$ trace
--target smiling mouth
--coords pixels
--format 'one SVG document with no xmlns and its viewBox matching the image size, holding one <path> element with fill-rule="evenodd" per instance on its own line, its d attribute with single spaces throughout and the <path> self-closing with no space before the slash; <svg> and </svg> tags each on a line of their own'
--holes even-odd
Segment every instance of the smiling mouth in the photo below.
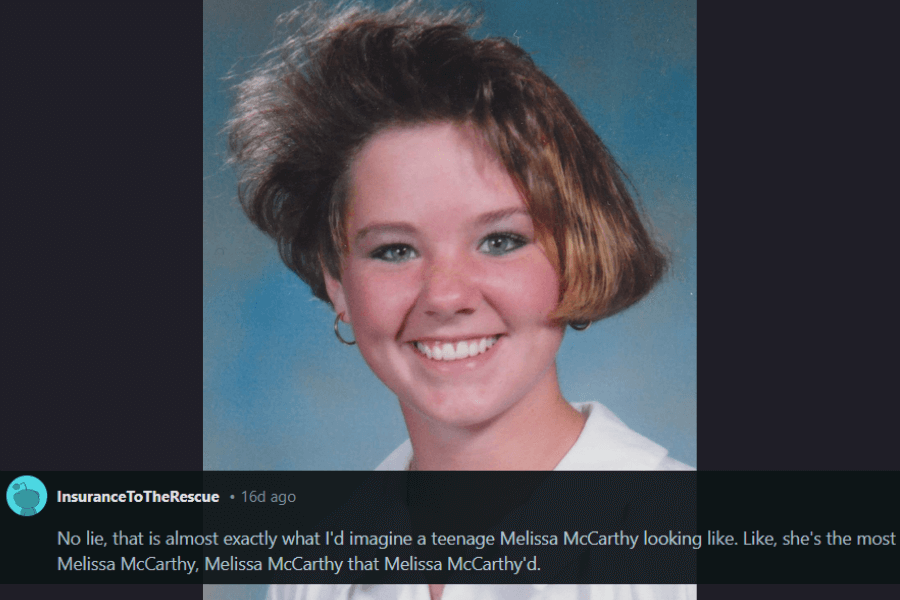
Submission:
<svg viewBox="0 0 900 600">
<path fill-rule="evenodd" d="M 423 342 L 417 341 L 412 344 L 417 351 L 431 360 L 444 361 L 451 361 L 464 359 L 476 356 L 484 353 L 494 345 L 500 336 L 496 335 L 487 337 L 469 339 L 453 343 L 431 342 Z"/>
</svg>

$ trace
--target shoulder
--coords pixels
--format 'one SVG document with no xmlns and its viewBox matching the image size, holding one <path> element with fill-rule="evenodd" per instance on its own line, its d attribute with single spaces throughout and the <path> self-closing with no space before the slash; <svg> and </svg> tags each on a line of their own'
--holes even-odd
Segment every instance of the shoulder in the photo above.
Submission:
<svg viewBox="0 0 900 600">
<path fill-rule="evenodd" d="M 695 471 L 695 468 L 674 459 L 670 457 L 666 456 L 660 463 L 657 470 L 688 471 Z"/>
<path fill-rule="evenodd" d="M 555 470 L 694 470 L 687 465 L 669 457 L 666 449 L 629 428 L 607 408 L 598 402 L 574 403 L 573 406 L 588 418 L 581 434 L 569 452 L 557 466 Z"/>
<path fill-rule="evenodd" d="M 403 471 L 408 470 L 413 453 L 411 443 L 408 439 L 395 450 L 375 468 L 376 471 Z"/>
</svg>

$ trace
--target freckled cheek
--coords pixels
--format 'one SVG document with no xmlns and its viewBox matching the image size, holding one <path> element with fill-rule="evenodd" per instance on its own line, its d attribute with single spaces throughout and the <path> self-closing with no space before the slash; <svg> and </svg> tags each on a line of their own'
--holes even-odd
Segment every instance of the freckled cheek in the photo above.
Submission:
<svg viewBox="0 0 900 600">
<path fill-rule="evenodd" d="M 560 281 L 554 269 L 550 266 L 550 271 L 535 284 L 541 293 L 535 294 L 535 300 L 538 305 L 538 311 L 543 315 L 548 316 L 555 311 L 559 303 L 560 297 Z"/>
<path fill-rule="evenodd" d="M 500 269 L 491 279 L 495 297 L 501 298 L 510 311 L 530 320 L 544 320 L 556 309 L 559 299 L 559 278 L 554 268 L 543 256 L 524 260 L 513 268 Z"/>
<path fill-rule="evenodd" d="M 401 278 L 396 277 L 374 276 L 370 274 L 364 277 L 351 277 L 345 288 L 355 331 L 358 337 L 369 338 L 373 343 L 386 338 L 393 339 L 398 333 L 410 306 L 411 286 Z"/>
</svg>

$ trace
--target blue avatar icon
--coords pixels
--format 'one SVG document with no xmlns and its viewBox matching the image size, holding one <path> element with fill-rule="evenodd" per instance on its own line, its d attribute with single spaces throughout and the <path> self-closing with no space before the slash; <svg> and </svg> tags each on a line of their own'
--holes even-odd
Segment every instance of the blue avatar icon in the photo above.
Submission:
<svg viewBox="0 0 900 600">
<path fill-rule="evenodd" d="M 40 494 L 35 490 L 28 490 L 26 482 L 13 484 L 13 488 L 17 489 L 21 486 L 25 488 L 25 489 L 14 494 L 14 501 L 21 509 L 20 514 L 24 516 L 31 516 L 36 514 L 34 507 L 38 505 L 40 501 Z"/>
<path fill-rule="evenodd" d="M 15 479 L 10 485 L 7 490 L 7 501 L 11 509 L 18 514 L 22 516 L 33 516 L 40 512 L 46 504 L 47 500 L 47 492 L 45 487 L 41 481 L 32 476 L 22 476 Z"/>
</svg>

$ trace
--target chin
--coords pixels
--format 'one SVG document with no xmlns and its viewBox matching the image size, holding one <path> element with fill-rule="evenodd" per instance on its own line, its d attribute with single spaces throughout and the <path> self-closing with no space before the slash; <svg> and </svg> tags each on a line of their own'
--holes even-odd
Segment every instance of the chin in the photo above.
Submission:
<svg viewBox="0 0 900 600">
<path fill-rule="evenodd" d="M 475 428 L 488 423 L 510 408 L 506 403 L 497 400 L 477 403 L 466 401 L 461 401 L 457 398 L 436 395 L 428 398 L 418 398 L 414 400 L 401 400 L 401 405 L 405 410 L 411 410 L 433 424 L 457 428 Z M 485 394 L 481 394 L 476 397 L 484 398 Z"/>
</svg>

